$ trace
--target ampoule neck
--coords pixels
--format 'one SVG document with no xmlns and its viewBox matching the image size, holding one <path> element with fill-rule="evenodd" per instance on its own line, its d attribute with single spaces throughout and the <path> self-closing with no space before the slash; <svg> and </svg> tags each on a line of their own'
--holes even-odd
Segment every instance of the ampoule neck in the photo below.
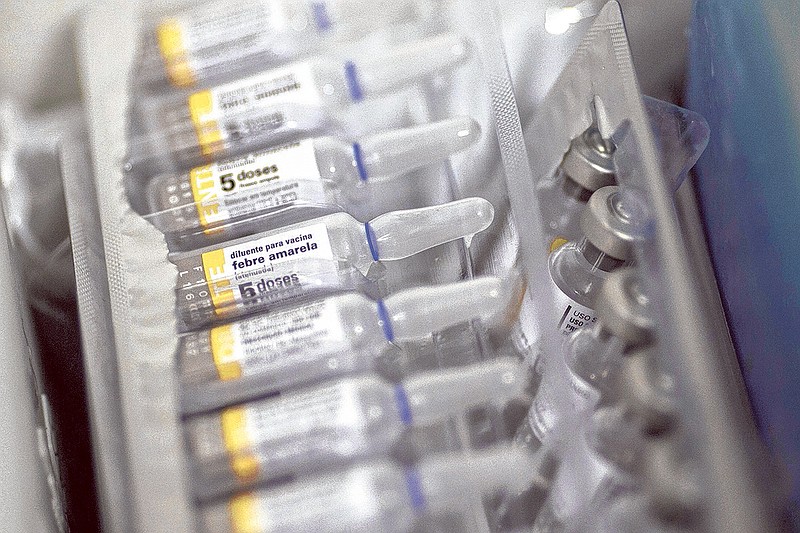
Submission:
<svg viewBox="0 0 800 533">
<path fill-rule="evenodd" d="M 579 243 L 577 247 L 579 252 L 583 257 L 593 268 L 601 270 L 605 272 L 610 272 L 624 265 L 626 261 L 615 258 L 603 252 L 591 243 L 585 236 Z"/>
</svg>

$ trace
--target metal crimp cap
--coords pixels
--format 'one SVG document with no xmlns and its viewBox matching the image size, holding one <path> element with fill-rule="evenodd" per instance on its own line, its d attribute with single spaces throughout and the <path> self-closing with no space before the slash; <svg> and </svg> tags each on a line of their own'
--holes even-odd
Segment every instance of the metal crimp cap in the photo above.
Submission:
<svg viewBox="0 0 800 533">
<path fill-rule="evenodd" d="M 648 299 L 642 290 L 641 284 L 635 269 L 628 267 L 610 273 L 603 283 L 597 296 L 595 302 L 596 311 L 603 325 L 611 334 L 620 339 L 628 346 L 642 346 L 652 343 L 654 336 L 654 323 L 649 313 L 648 306 Z"/>
<path fill-rule="evenodd" d="M 580 224 L 583 233 L 589 242 L 600 251 L 614 258 L 624 261 L 630 260 L 633 256 L 633 245 L 640 240 L 640 233 L 638 225 L 642 222 L 629 210 L 623 206 L 622 197 L 618 186 L 608 186 L 597 190 L 590 198 L 586 206 L 581 213 Z"/>
<path fill-rule="evenodd" d="M 563 159 L 560 167 L 564 175 L 588 191 L 593 192 L 603 187 L 616 184 L 616 179 L 613 158 L 616 146 L 609 140 L 603 138 L 596 126 L 592 126 L 570 142 L 570 146 Z"/>
</svg>

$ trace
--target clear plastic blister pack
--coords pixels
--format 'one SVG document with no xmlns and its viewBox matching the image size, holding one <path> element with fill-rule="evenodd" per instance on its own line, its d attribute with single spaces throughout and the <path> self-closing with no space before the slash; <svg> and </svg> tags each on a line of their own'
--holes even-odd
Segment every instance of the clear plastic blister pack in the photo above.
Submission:
<svg viewBox="0 0 800 533">
<path fill-rule="evenodd" d="M 702 526 L 700 492 L 708 483 L 702 455 L 690 443 L 700 430 L 682 414 L 697 412 L 675 357 L 675 322 L 664 296 L 674 282 L 661 263 L 672 195 L 703 150 L 708 133 L 700 116 L 638 94 L 618 4 L 567 8 L 536 1 L 524 9 L 547 16 L 532 36 L 580 28 L 582 40 L 559 74 L 545 83 L 509 70 L 501 37 L 502 6 L 476 0 L 367 2 L 357 0 L 232 2 L 219 0 L 150 12 L 135 3 L 111 3 L 87 12 L 82 52 L 98 202 L 105 249 L 128 480 L 124 495 L 135 531 L 279 532 L 302 531 L 576 531 L 669 530 Z M 534 102 L 516 101 L 550 85 Z M 110 36 L 107 26 L 125 28 Z"/>
</svg>

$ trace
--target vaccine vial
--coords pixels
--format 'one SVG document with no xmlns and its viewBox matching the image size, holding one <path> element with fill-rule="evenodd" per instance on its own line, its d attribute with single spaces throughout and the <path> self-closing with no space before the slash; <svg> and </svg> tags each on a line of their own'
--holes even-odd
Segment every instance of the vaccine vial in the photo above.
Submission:
<svg viewBox="0 0 800 533">
<path fill-rule="evenodd" d="M 357 221 L 347 213 L 337 213 L 193 251 L 170 254 L 170 260 L 178 267 L 177 304 L 179 316 L 188 328 L 200 327 L 220 318 L 230 318 L 273 306 L 279 302 L 322 291 L 342 288 L 350 284 L 354 274 L 366 275 L 373 263 L 403 259 L 441 244 L 473 235 L 489 227 L 494 217 L 494 210 L 491 203 L 481 198 L 467 198 L 437 206 L 391 212 L 380 216 L 365 224 Z"/>
<path fill-rule="evenodd" d="M 205 231 L 225 232 L 225 224 L 232 220 L 255 215 L 289 204 L 313 205 L 318 204 L 338 205 L 345 208 L 362 204 L 368 200 L 367 192 L 372 184 L 399 178 L 409 172 L 443 160 L 475 142 L 480 135 L 480 126 L 470 117 L 456 117 L 447 120 L 373 135 L 352 143 L 346 143 L 334 137 L 306 139 L 193 168 L 186 173 L 161 174 L 152 179 L 148 186 L 149 220 L 164 233 L 178 233 L 201 229 Z"/>
<path fill-rule="evenodd" d="M 190 453 L 195 465 L 200 487 L 205 491 L 217 487 L 221 490 L 250 485 L 259 481 L 280 479 L 332 467 L 355 459 L 388 454 L 408 427 L 434 424 L 488 402 L 504 403 L 522 394 L 526 380 L 524 369 L 516 359 L 503 358 L 466 367 L 436 371 L 409 378 L 398 384 L 391 384 L 373 375 L 349 378 L 333 383 L 323 384 L 228 408 L 219 412 L 189 418 L 185 424 Z"/>
<path fill-rule="evenodd" d="M 519 442 L 535 450 L 552 430 L 560 417 L 557 406 L 567 407 L 578 413 L 593 411 L 602 400 L 606 403 L 614 403 L 619 395 L 620 373 L 627 352 L 652 343 L 655 328 L 648 307 L 648 300 L 641 288 L 635 268 L 628 267 L 614 271 L 603 281 L 595 300 L 599 320 L 593 326 L 578 329 L 567 338 L 563 346 L 564 359 L 569 387 L 564 391 L 559 380 L 546 375 L 534 398 L 525 423 L 516 436 Z M 557 398 L 567 399 L 560 403 Z"/>
<path fill-rule="evenodd" d="M 185 88 L 228 76 L 233 72 L 274 67 L 346 40 L 353 40 L 393 23 L 415 20 L 417 16 L 414 0 L 375 0 L 368 2 L 353 0 L 216 0 L 187 8 L 160 20 L 152 31 L 146 34 L 140 58 L 139 81 L 154 88 L 170 85 Z"/>
<path fill-rule="evenodd" d="M 358 62 L 323 59 L 312 59 L 261 72 L 247 77 L 191 93 L 186 99 L 170 100 L 145 111 L 146 120 L 150 120 L 152 136 L 135 139 L 133 150 L 160 154 L 166 148 L 180 168 L 189 168 L 216 160 L 297 141 L 303 138 L 325 135 L 337 128 L 335 115 L 352 105 L 377 96 L 390 94 L 411 85 L 419 80 L 446 73 L 465 61 L 468 55 L 467 42 L 452 33 L 438 36 L 399 47 L 382 57 Z"/>
<path fill-rule="evenodd" d="M 592 509 L 593 503 L 601 499 L 611 501 L 632 495 L 639 487 L 635 473 L 639 463 L 644 443 L 641 435 L 629 418 L 629 414 L 625 409 L 615 406 L 595 411 L 585 427 L 576 438 L 568 442 L 564 459 L 553 483 L 548 499 L 537 517 L 532 531 L 538 533 L 569 530 L 587 509 Z"/>
<path fill-rule="evenodd" d="M 508 312 L 515 298 L 515 286 L 497 277 L 485 277 L 441 286 L 414 288 L 402 291 L 376 302 L 359 293 L 347 293 L 288 306 L 209 329 L 186 334 L 181 337 L 178 352 L 179 367 L 184 385 L 199 391 L 206 389 L 209 383 L 226 382 L 237 386 L 228 388 L 225 401 L 231 403 L 345 375 L 391 367 L 387 357 L 396 353 L 398 343 L 418 340 L 449 327 L 476 319 L 493 322 Z"/>
<path fill-rule="evenodd" d="M 521 451 L 502 447 L 472 452 L 465 455 L 447 455 L 423 459 L 413 467 L 403 468 L 387 461 L 375 462 L 357 466 L 340 473 L 313 477 L 276 489 L 265 489 L 239 494 L 224 502 L 204 505 L 200 512 L 203 530 L 208 533 L 291 533 L 313 531 L 319 533 L 410 533 L 420 518 L 428 515 L 465 514 L 472 512 L 469 504 L 485 494 L 505 489 L 514 490 L 525 475 L 536 468 L 535 458 Z"/>
<path fill-rule="evenodd" d="M 612 140 L 603 138 L 597 126 L 593 124 L 572 141 L 553 179 L 547 182 L 549 200 L 541 203 L 545 220 L 545 225 L 552 248 L 557 248 L 560 244 L 578 239 L 582 234 L 580 227 L 580 215 L 592 194 L 598 189 L 617 184 L 614 163 L 614 155 L 616 148 Z"/>
<path fill-rule="evenodd" d="M 643 433 L 651 437 L 667 436 L 677 426 L 679 413 L 674 378 L 662 370 L 657 363 L 657 351 L 654 345 L 648 345 L 629 351 L 623 359 L 619 374 L 619 382 L 616 388 L 620 399 L 637 417 L 637 422 Z"/>
<path fill-rule="evenodd" d="M 624 206 L 622 194 L 617 186 L 609 186 L 597 190 L 591 197 L 581 215 L 581 226 L 584 237 L 578 243 L 567 243 L 550 254 L 549 269 L 554 288 L 558 313 L 558 327 L 561 334 L 568 335 L 582 327 L 593 325 L 598 320 L 594 308 L 594 296 L 609 273 L 633 259 L 633 246 L 639 237 L 638 225 L 642 222 Z"/>
</svg>

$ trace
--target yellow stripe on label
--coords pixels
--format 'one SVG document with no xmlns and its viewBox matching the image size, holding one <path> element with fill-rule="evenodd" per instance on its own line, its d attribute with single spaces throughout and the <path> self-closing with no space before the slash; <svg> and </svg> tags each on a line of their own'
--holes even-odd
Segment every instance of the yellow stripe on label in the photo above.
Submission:
<svg viewBox="0 0 800 533">
<path fill-rule="evenodd" d="M 159 25 L 156 32 L 159 49 L 169 78 L 173 85 L 180 87 L 188 87 L 194 85 L 196 81 L 195 72 L 189 64 L 182 25 L 175 19 L 167 19 Z"/>
<path fill-rule="evenodd" d="M 564 238 L 559 236 L 554 239 L 551 243 L 550 247 L 549 252 L 552 253 L 568 242 L 568 240 Z"/>
<path fill-rule="evenodd" d="M 252 451 L 252 443 L 248 432 L 245 407 L 239 406 L 223 410 L 221 417 L 223 440 L 230 459 L 231 468 L 235 475 L 243 482 L 254 482 L 258 477 L 260 469 L 258 460 Z"/>
<path fill-rule="evenodd" d="M 228 325 L 213 328 L 210 333 L 210 342 L 213 359 L 220 379 L 224 381 L 239 379 L 242 375 L 242 369 L 234 351 L 234 347 L 233 326 Z"/>
<path fill-rule="evenodd" d="M 235 302 L 235 297 L 231 280 L 225 275 L 225 265 L 226 261 L 224 249 L 220 249 L 202 254 L 202 261 L 205 275 L 216 314 L 221 314 L 225 313 L 225 308 L 232 306 Z"/>
<path fill-rule="evenodd" d="M 209 117 L 213 110 L 213 94 L 209 89 L 191 94 L 188 99 L 188 105 L 191 119 L 193 123 L 201 150 L 201 152 L 204 156 L 211 157 L 221 151 L 221 146 L 223 137 L 222 132 L 215 117 Z"/>
<path fill-rule="evenodd" d="M 196 167 L 190 170 L 190 182 L 199 220 L 202 226 L 207 227 L 217 223 L 223 218 L 220 213 L 220 205 L 212 167 L 210 164 L 204 166 Z"/>
<path fill-rule="evenodd" d="M 257 500 L 255 496 L 251 493 L 245 493 L 232 497 L 229 503 L 229 511 L 233 533 L 257 533 L 264 530 L 263 524 L 260 524 Z"/>
</svg>

